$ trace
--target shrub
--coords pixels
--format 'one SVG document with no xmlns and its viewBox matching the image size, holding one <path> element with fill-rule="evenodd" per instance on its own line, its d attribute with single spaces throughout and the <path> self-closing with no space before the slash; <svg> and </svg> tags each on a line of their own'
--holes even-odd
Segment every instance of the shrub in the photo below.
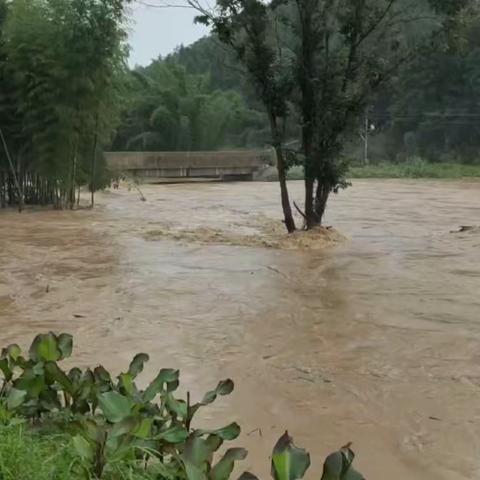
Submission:
<svg viewBox="0 0 480 480">
<path fill-rule="evenodd" d="M 230 379 L 219 382 L 216 388 L 206 393 L 199 403 L 191 403 L 189 393 L 186 399 L 177 398 L 174 394 L 179 386 L 179 370 L 161 369 L 145 390 L 138 389 L 135 381 L 149 359 L 148 354 L 140 353 L 134 357 L 127 370 L 115 378 L 102 366 L 84 370 L 75 367 L 66 372 L 58 364 L 72 354 L 73 340 L 69 334 L 56 335 L 51 332 L 36 336 L 30 348 L 28 357 L 24 357 L 18 345 L 11 345 L 3 349 L 0 356 L 0 369 L 3 379 L 0 395 L 0 421 L 5 432 L 0 443 L 0 471 L 2 480 L 29 478 L 94 478 L 98 479 L 143 478 L 156 478 L 198 480 L 229 480 L 235 461 L 244 459 L 248 452 L 242 448 L 229 448 L 220 459 L 214 461 L 215 454 L 224 442 L 236 439 L 240 433 L 240 426 L 233 422 L 225 427 L 206 430 L 192 429 L 191 424 L 194 416 L 199 409 L 214 402 L 217 397 L 230 394 L 235 386 Z M 272 456 L 272 474 L 275 480 L 294 480 L 302 478 L 310 464 L 309 453 L 295 446 L 291 437 L 286 432 L 276 444 Z M 325 462 L 322 480 L 359 480 L 364 478 L 352 468 L 353 452 L 348 445 L 329 456 Z M 42 464 L 50 476 L 29 476 L 40 458 L 51 459 Z M 243 480 L 255 478 L 251 473 L 244 473 Z"/>
</svg>

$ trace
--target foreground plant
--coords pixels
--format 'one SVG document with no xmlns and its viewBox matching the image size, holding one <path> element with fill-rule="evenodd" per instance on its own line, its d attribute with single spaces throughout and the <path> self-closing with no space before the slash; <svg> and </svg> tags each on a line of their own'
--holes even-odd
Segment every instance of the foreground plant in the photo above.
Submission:
<svg viewBox="0 0 480 480">
<path fill-rule="evenodd" d="M 162 369 L 143 391 L 137 387 L 136 380 L 150 356 L 141 352 L 134 357 L 127 370 L 115 378 L 102 366 L 84 370 L 74 367 L 66 373 L 58 363 L 72 354 L 73 340 L 69 334 L 56 335 L 52 332 L 36 336 L 29 350 L 28 358 L 24 357 L 19 346 L 14 344 L 3 349 L 0 356 L 0 368 L 3 378 L 0 394 L 0 411 L 5 423 L 29 420 L 33 428 L 42 431 L 54 431 L 69 439 L 77 458 L 74 467 L 88 478 L 105 478 L 121 466 L 127 465 L 155 478 L 185 478 L 189 480 L 229 480 L 236 461 L 246 459 L 247 451 L 242 448 L 230 448 L 215 462 L 215 454 L 224 442 L 236 439 L 240 433 L 239 425 L 232 423 L 220 429 L 206 430 L 192 428 L 192 422 L 199 409 L 214 402 L 218 396 L 229 395 L 235 386 L 230 379 L 219 382 L 216 388 L 206 393 L 201 401 L 192 404 L 188 393 L 186 400 L 175 397 L 174 392 L 179 388 L 179 370 Z M 275 480 L 296 480 L 302 478 L 310 464 L 310 456 L 305 450 L 295 447 L 290 436 L 286 432 L 276 444 L 272 456 L 272 475 Z M 362 476 L 352 468 L 353 452 L 348 445 L 326 458 L 322 480 L 362 480 Z M 247 472 L 241 476 L 242 480 L 255 480 L 253 475 Z"/>
</svg>

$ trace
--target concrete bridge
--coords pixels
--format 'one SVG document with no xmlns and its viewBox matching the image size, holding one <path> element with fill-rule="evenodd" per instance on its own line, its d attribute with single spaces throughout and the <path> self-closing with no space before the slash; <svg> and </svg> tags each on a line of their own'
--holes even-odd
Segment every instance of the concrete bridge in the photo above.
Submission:
<svg viewBox="0 0 480 480">
<path fill-rule="evenodd" d="M 261 172 L 268 164 L 272 164 L 276 160 L 273 151 L 267 150 L 258 150 L 238 151 L 166 152 L 105 152 L 107 164 L 112 170 L 139 178 L 143 182 L 156 182 L 201 178 L 227 180 L 252 180 L 256 174 Z"/>
</svg>

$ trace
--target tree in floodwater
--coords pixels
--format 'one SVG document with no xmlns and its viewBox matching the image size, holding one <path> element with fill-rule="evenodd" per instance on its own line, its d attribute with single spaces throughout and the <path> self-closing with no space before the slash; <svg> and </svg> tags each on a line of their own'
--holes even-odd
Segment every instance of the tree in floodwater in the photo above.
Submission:
<svg viewBox="0 0 480 480">
<path fill-rule="evenodd" d="M 267 113 L 271 132 L 272 144 L 276 154 L 276 159 L 281 195 L 281 201 L 285 225 L 289 234 L 296 229 L 291 207 L 286 179 L 288 167 L 288 161 L 284 147 L 286 127 L 289 110 L 288 100 L 294 86 L 292 72 L 292 58 L 284 52 L 275 35 L 275 25 L 270 17 L 269 9 L 262 1 L 252 0 L 219 0 L 217 4 L 219 8 L 219 14 L 213 14 L 202 8 L 201 4 L 197 2 L 191 3 L 203 13 L 196 20 L 208 25 L 212 25 L 220 40 L 233 49 L 246 69 L 249 76 L 254 85 Z"/>
<path fill-rule="evenodd" d="M 400 66 L 410 61 L 428 46 L 438 48 L 443 34 L 455 21 L 457 13 L 471 2 L 467 0 L 356 0 L 274 0 L 268 3 L 257 0 L 218 0 L 213 12 L 203 8 L 199 0 L 190 0 L 191 4 L 202 12 L 201 21 L 213 24 L 215 33 L 226 43 L 234 46 L 250 74 L 269 115 L 277 106 L 281 106 L 279 118 L 283 118 L 284 106 L 292 104 L 301 118 L 301 155 L 303 159 L 305 175 L 305 227 L 311 228 L 322 223 L 329 195 L 348 185 L 346 178 L 349 163 L 341 156 L 346 137 L 357 124 L 376 90 L 391 79 Z M 287 89 L 277 88 L 280 70 L 280 85 L 288 85 Z M 278 136 L 272 128 L 272 135 L 279 145 Z M 280 102 L 269 101 L 271 95 Z"/>
<path fill-rule="evenodd" d="M 399 67 L 415 58 L 427 46 L 439 49 L 445 30 L 450 27 L 458 12 L 469 4 L 469 0 L 420 0 L 413 3 L 408 0 L 366 0 L 344 1 L 320 0 L 280 0 L 273 5 L 283 10 L 284 23 L 290 30 L 297 62 L 297 75 L 300 95 L 299 108 L 302 119 L 302 139 L 305 173 L 305 220 L 308 228 L 321 224 L 330 193 L 347 186 L 346 177 L 348 165 L 341 155 L 346 135 L 364 113 L 369 101 L 376 90 L 396 73 Z"/>
<path fill-rule="evenodd" d="M 0 96 L 0 127 L 4 127 L 5 135 L 26 202 L 44 204 L 51 203 L 59 207 L 74 207 L 77 189 L 86 184 L 94 191 L 104 171 L 96 162 L 99 145 L 109 136 L 116 116 L 119 102 L 115 102 L 116 80 L 125 71 L 125 2 L 120 0 L 18 0 L 12 3 L 4 2 L 5 20 L 2 24 L 0 52 L 0 70 L 2 90 Z M 11 178 L 2 171 L 2 191 L 12 204 L 18 200 L 9 186 Z"/>
</svg>

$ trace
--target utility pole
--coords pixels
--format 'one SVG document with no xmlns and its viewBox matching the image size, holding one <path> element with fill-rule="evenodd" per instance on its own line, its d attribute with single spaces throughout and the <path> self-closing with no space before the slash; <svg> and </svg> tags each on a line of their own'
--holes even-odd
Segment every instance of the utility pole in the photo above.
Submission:
<svg viewBox="0 0 480 480">
<path fill-rule="evenodd" d="M 363 142 L 364 148 L 363 157 L 363 161 L 364 165 L 369 165 L 369 136 L 370 130 L 374 129 L 374 125 L 370 125 L 369 116 L 369 109 L 368 107 L 365 109 L 363 126 L 360 132 L 360 136 Z"/>
<path fill-rule="evenodd" d="M 369 122 L 368 115 L 368 108 L 365 113 L 364 124 L 364 164 L 367 165 L 369 164 L 368 151 Z"/>
</svg>

